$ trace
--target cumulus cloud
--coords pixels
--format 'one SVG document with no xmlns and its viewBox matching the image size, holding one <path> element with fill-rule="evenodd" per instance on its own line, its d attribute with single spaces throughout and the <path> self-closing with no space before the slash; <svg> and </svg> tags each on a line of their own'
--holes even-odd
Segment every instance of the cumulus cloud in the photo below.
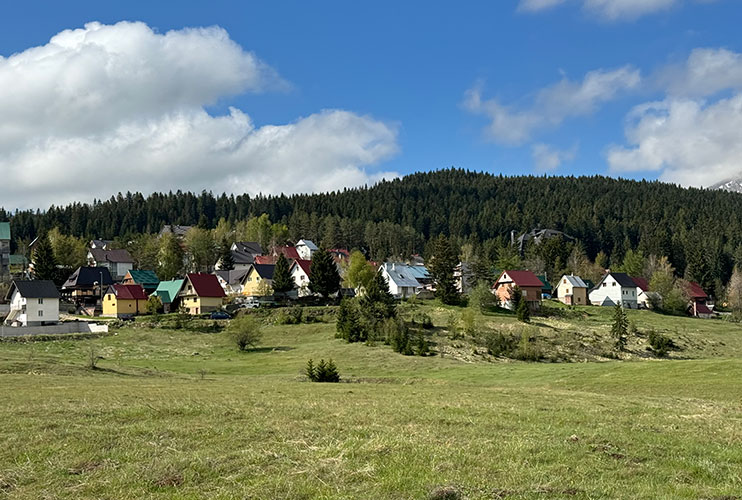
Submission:
<svg viewBox="0 0 742 500">
<path fill-rule="evenodd" d="M 156 33 L 145 24 L 124 22 L 113 25 L 90 23 L 82 29 L 64 31 L 53 37 L 48 44 L 0 59 L 0 167 L 0 204 L 9 207 L 45 207 L 52 203 L 105 198 L 118 191 L 145 191 L 179 189 L 263 193 L 318 191 L 368 183 L 395 173 L 370 172 L 366 169 L 393 156 L 398 151 L 396 126 L 343 110 L 325 110 L 287 124 L 256 127 L 245 112 L 232 108 L 227 116 L 211 116 L 204 108 L 238 94 L 286 89 L 288 84 L 269 66 L 231 40 L 222 28 L 212 27 Z"/>
<path fill-rule="evenodd" d="M 601 19 L 610 21 L 627 20 L 633 20 L 643 16 L 663 11 L 682 4 L 684 0 L 520 0 L 518 10 L 529 12 L 538 12 L 568 3 L 580 3 L 584 11 Z M 717 0 L 694 0 L 695 3 L 711 3 Z"/>
<path fill-rule="evenodd" d="M 599 70 L 588 72 L 581 81 L 575 81 L 564 78 L 558 83 L 538 91 L 530 106 L 519 109 L 515 106 L 502 105 L 497 99 L 483 99 L 481 84 L 476 85 L 465 93 L 464 107 L 471 112 L 487 116 L 490 122 L 484 131 L 489 138 L 500 143 L 510 145 L 520 145 L 530 140 L 534 132 L 540 129 L 557 126 L 568 118 L 592 114 L 604 103 L 613 99 L 621 92 L 636 88 L 641 82 L 641 73 L 630 65 L 614 70 Z"/>
<path fill-rule="evenodd" d="M 660 72 L 659 81 L 666 85 L 667 94 L 663 100 L 641 104 L 633 109 L 627 117 L 626 134 L 627 145 L 608 147 L 606 157 L 612 172 L 651 171 L 659 172 L 660 179 L 685 185 L 707 186 L 739 177 L 742 173 L 742 55 L 723 49 L 698 49 L 693 51 L 684 63 L 666 68 Z"/>
<path fill-rule="evenodd" d="M 567 150 L 560 150 L 544 143 L 537 143 L 532 146 L 531 151 L 533 161 L 538 171 L 544 172 L 555 170 L 563 164 L 573 161 L 577 153 L 577 145 Z"/>
</svg>

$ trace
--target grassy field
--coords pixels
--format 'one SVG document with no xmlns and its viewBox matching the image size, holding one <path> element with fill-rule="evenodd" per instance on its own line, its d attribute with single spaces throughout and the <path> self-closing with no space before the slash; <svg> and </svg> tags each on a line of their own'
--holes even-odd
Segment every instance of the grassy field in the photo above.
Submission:
<svg viewBox="0 0 742 500">
<path fill-rule="evenodd" d="M 461 310 L 418 305 L 437 325 L 430 338 L 437 354 L 427 357 L 404 357 L 381 345 L 346 344 L 334 338 L 334 324 L 267 326 L 259 349 L 238 353 L 225 334 L 126 326 L 109 336 L 92 339 L 0 343 L 0 444 L 0 498 L 388 498 L 392 499 L 457 498 L 742 498 L 742 327 L 722 322 L 665 317 L 644 311 L 629 312 L 640 332 L 621 361 L 603 359 L 599 354 L 609 348 L 609 309 L 587 308 L 535 319 L 527 332 L 546 354 L 559 350 L 558 358 L 593 362 L 527 363 L 498 359 L 476 350 L 476 343 L 464 335 L 452 340 L 450 330 Z M 334 358 L 345 384 L 306 383 L 301 373 L 308 358 Z M 667 361 L 652 356 L 641 333 L 651 328 L 668 334 L 679 347 Z M 522 331 L 510 314 L 479 314 L 477 327 L 501 331 Z M 87 368 L 91 352 L 100 357 L 97 370 Z"/>
</svg>

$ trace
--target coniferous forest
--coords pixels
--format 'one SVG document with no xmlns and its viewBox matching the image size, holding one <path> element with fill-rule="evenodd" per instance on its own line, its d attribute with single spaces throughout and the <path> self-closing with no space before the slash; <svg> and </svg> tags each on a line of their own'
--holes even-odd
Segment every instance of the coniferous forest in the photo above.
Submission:
<svg viewBox="0 0 742 500">
<path fill-rule="evenodd" d="M 679 276 L 692 266 L 708 285 L 727 282 L 736 262 L 742 262 L 742 195 L 723 191 L 686 188 L 654 181 L 635 181 L 602 177 L 506 177 L 457 169 L 414 174 L 372 186 L 319 194 L 256 196 L 182 192 L 148 195 L 125 193 L 89 204 L 75 203 L 42 211 L 22 211 L 11 213 L 0 209 L 0 220 L 10 220 L 14 247 L 56 227 L 64 234 L 89 238 L 115 239 L 159 231 L 164 224 L 196 225 L 213 229 L 221 218 L 233 222 L 266 213 L 272 222 L 286 224 L 290 239 L 310 238 L 328 247 L 360 248 L 371 258 L 379 259 L 425 252 L 427 243 L 440 234 L 450 236 L 459 246 L 468 244 L 475 249 L 507 246 L 512 230 L 519 234 L 535 228 L 554 228 L 578 239 L 590 260 L 602 252 L 614 263 L 621 263 L 629 249 L 646 255 L 667 256 Z"/>
</svg>

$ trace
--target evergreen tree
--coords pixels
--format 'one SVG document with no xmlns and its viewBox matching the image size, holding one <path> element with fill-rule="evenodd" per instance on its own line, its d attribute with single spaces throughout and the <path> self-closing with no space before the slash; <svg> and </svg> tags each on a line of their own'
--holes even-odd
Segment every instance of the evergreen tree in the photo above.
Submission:
<svg viewBox="0 0 742 500">
<path fill-rule="evenodd" d="M 433 254 L 431 257 L 429 270 L 435 282 L 436 289 L 435 294 L 444 304 L 457 304 L 460 299 L 459 293 L 457 289 L 454 277 L 454 269 L 458 263 L 458 259 L 449 240 L 445 235 L 441 234 L 435 241 L 433 247 Z"/>
<path fill-rule="evenodd" d="M 219 257 L 218 261 L 220 264 L 220 269 L 228 271 L 234 270 L 235 266 L 234 258 L 232 254 L 231 247 L 226 237 L 222 237 L 219 249 Z"/>
<path fill-rule="evenodd" d="M 481 254 L 475 257 L 471 265 L 471 282 L 472 288 L 476 288 L 478 285 L 483 284 L 490 286 L 494 283 L 495 279 L 491 264 L 486 255 Z"/>
<path fill-rule="evenodd" d="M 621 304 L 616 304 L 614 309 L 613 322 L 611 329 L 611 334 L 615 341 L 615 346 L 617 350 L 622 351 L 624 350 L 626 345 L 628 332 L 628 321 L 624 310 Z"/>
<path fill-rule="evenodd" d="M 181 273 L 183 266 L 183 251 L 178 240 L 174 235 L 167 233 L 162 236 L 160 243 L 160 249 L 158 254 L 159 265 L 157 273 L 161 280 L 171 280 Z"/>
<path fill-rule="evenodd" d="M 294 289 L 295 283 L 290 273 L 289 262 L 283 254 L 280 254 L 276 262 L 273 276 L 272 287 L 275 294 L 280 296 L 285 297 L 287 293 Z"/>
<path fill-rule="evenodd" d="M 521 295 L 517 304 L 516 311 L 517 317 L 519 321 L 526 323 L 530 323 L 530 311 L 528 303 L 525 297 Z"/>
<path fill-rule="evenodd" d="M 339 291 L 341 279 L 337 268 L 331 254 L 323 248 L 317 251 L 313 256 L 311 270 L 311 279 L 309 284 L 309 288 L 311 292 L 320 294 L 322 297 L 326 298 Z"/>
<path fill-rule="evenodd" d="M 396 317 L 396 302 L 393 295 L 390 293 L 388 283 L 382 272 L 378 271 L 374 276 L 365 292 L 359 299 L 361 311 L 362 311 L 367 323 L 373 323 L 388 318 Z"/>
<path fill-rule="evenodd" d="M 52 246 L 47 236 L 43 235 L 39 239 L 35 248 L 32 261 L 34 266 L 34 274 L 36 279 L 57 281 L 59 277 L 56 260 Z"/>
</svg>

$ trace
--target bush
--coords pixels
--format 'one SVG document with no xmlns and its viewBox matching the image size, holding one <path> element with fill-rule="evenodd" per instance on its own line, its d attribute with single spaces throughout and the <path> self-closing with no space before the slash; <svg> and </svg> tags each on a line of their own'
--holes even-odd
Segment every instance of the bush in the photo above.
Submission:
<svg viewBox="0 0 742 500">
<path fill-rule="evenodd" d="M 431 317 L 427 313 L 420 312 L 413 314 L 412 321 L 413 325 L 416 324 L 420 324 L 421 327 L 426 330 L 430 330 L 434 328 L 434 326 Z"/>
<path fill-rule="evenodd" d="M 482 312 L 491 311 L 497 307 L 497 297 L 493 294 L 491 289 L 486 283 L 482 282 L 475 287 L 470 293 L 469 298 L 469 307 L 478 308 Z"/>
<path fill-rule="evenodd" d="M 385 343 L 389 344 L 395 352 L 405 355 L 413 355 L 414 353 L 411 342 L 409 328 L 405 325 L 403 321 L 397 319 L 389 318 L 383 323 L 383 329 L 385 336 Z"/>
<path fill-rule="evenodd" d="M 251 347 L 255 347 L 260 341 L 262 337 L 262 324 L 255 318 L 250 316 L 244 315 L 231 321 L 227 330 L 230 336 L 240 351 L 244 351 Z"/>
<path fill-rule="evenodd" d="M 147 302 L 146 309 L 149 315 L 154 315 L 160 314 L 164 311 L 164 307 L 160 297 L 154 295 L 149 297 Z"/>
<path fill-rule="evenodd" d="M 336 383 L 340 381 L 340 377 L 337 368 L 332 359 L 331 359 L 326 363 L 323 359 L 315 366 L 312 359 L 310 358 L 305 369 L 305 373 L 309 380 L 313 382 L 323 382 Z"/>
<path fill-rule="evenodd" d="M 484 336 L 483 343 L 487 350 L 488 354 L 495 356 L 509 357 L 515 349 L 517 345 L 517 341 L 515 337 L 497 332 L 489 332 Z"/>
<path fill-rule="evenodd" d="M 291 325 L 298 324 L 302 323 L 303 311 L 302 307 L 298 306 L 291 306 L 293 307 L 286 308 L 282 310 L 277 314 L 275 322 L 276 324 L 285 325 Z"/>
<path fill-rule="evenodd" d="M 668 355 L 669 350 L 673 348 L 674 344 L 670 338 L 652 330 L 650 330 L 648 334 L 648 341 L 654 353 L 659 357 L 664 357 Z"/>
<path fill-rule="evenodd" d="M 533 362 L 538 361 L 543 357 L 541 352 L 537 347 L 533 345 L 530 339 L 530 336 L 527 331 L 522 331 L 521 338 L 517 348 L 512 353 L 511 357 L 518 360 L 525 361 L 529 361 Z"/>
</svg>

